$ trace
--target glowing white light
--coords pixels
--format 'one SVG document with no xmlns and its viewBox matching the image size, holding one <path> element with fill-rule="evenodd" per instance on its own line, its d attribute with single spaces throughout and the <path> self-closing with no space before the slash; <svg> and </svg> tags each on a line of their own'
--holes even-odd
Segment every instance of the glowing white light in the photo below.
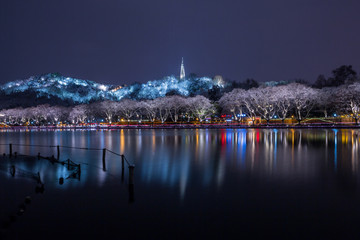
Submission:
<svg viewBox="0 0 360 240">
<path fill-rule="evenodd" d="M 99 89 L 103 91 L 107 91 L 107 86 L 103 85 L 99 85 L 98 88 Z"/>
</svg>

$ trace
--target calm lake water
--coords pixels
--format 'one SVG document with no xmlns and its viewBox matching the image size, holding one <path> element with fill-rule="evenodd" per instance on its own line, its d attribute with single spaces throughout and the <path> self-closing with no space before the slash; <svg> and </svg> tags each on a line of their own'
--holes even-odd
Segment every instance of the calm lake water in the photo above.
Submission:
<svg viewBox="0 0 360 240">
<path fill-rule="evenodd" d="M 13 143 L 13 152 L 36 156 L 39 152 L 44 156 L 56 155 L 56 148 L 20 146 L 14 144 L 47 146 L 54 145 L 101 149 L 105 148 L 124 154 L 128 160 L 135 164 L 134 188 L 128 188 L 128 178 L 129 172 L 127 166 L 122 177 L 121 158 L 109 152 L 106 153 L 106 171 L 103 170 L 102 151 L 60 148 L 60 160 L 70 159 L 81 166 L 81 176 L 72 176 L 73 170 L 68 170 L 66 166 L 45 160 L 25 159 L 19 157 L 10 161 L 0 155 L 0 220 L 2 224 L 2 234 L 8 239 L 72 239 L 76 238 L 141 239 L 213 239 L 275 237 L 290 239 L 336 237 L 344 239 L 358 239 L 360 232 L 358 224 L 360 217 L 360 136 L 360 131 L 356 129 L 243 129 L 133 130 L 129 129 L 112 131 L 64 131 L 0 132 L 1 144 Z M 25 213 L 11 222 L 9 216 L 16 215 L 26 196 L 31 196 L 32 202 L 26 205 Z M 35 189 L 38 184 L 34 178 L 38 172 L 44 185 L 44 192 Z M 0 145 L 0 153 L 9 153 L 9 145 Z M 12 165 L 16 166 L 17 171 L 13 177 L 9 170 Z M 59 178 L 64 178 L 64 183 L 59 185 Z"/>
</svg>

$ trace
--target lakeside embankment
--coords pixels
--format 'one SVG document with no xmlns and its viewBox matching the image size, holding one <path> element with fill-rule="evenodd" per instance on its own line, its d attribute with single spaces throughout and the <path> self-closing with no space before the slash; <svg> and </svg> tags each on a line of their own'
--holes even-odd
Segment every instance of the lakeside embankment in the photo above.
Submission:
<svg viewBox="0 0 360 240">
<path fill-rule="evenodd" d="M 290 124 L 280 124 L 258 125 L 229 124 L 159 124 L 157 125 L 111 125 L 89 126 L 30 126 L 12 126 L 0 127 L 0 129 L 5 130 L 105 130 L 128 129 L 226 129 L 248 129 L 259 128 L 263 129 L 296 128 L 306 129 L 319 128 L 342 128 L 346 129 L 353 128 L 360 128 L 360 125 L 348 124 L 303 124 L 299 125 L 299 124 L 294 125 Z"/>
</svg>

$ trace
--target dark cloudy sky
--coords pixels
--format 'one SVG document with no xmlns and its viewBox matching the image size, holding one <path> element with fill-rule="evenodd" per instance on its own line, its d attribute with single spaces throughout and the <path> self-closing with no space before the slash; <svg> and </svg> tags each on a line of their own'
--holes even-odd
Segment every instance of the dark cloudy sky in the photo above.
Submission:
<svg viewBox="0 0 360 240">
<path fill-rule="evenodd" d="M 344 64 L 351 64 L 355 70 L 360 71 L 360 0 L 184 0 L 178 1 L 164 0 L 0 0 L 0 83 L 50 72 L 59 72 L 64 75 L 106 83 L 117 84 L 148 81 L 161 78 L 166 75 L 179 74 L 181 57 L 184 57 L 187 75 L 192 72 L 202 76 L 212 76 L 218 74 L 230 79 L 243 81 L 247 78 L 253 78 L 259 81 L 269 81 L 302 78 L 313 82 L 320 73 L 330 76 L 332 69 Z"/>
</svg>

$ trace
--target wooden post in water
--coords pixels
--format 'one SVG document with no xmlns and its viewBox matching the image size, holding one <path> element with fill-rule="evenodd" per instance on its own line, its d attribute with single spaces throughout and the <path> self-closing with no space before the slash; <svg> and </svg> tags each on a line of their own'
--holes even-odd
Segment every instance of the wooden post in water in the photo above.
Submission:
<svg viewBox="0 0 360 240">
<path fill-rule="evenodd" d="M 12 165 L 10 169 L 10 173 L 14 178 L 16 170 L 14 165 Z"/>
<path fill-rule="evenodd" d="M 40 159 L 40 151 L 38 154 L 38 159 Z"/>
<path fill-rule="evenodd" d="M 106 148 L 104 148 L 103 151 L 103 160 L 102 158 L 103 162 L 103 170 L 106 171 L 106 165 L 105 160 L 106 152 Z"/>
<path fill-rule="evenodd" d="M 59 162 L 60 149 L 58 144 L 57 147 L 57 159 Z"/>
<path fill-rule="evenodd" d="M 125 156 L 123 155 L 121 155 L 122 163 L 122 170 L 124 170 L 124 160 Z"/>
<path fill-rule="evenodd" d="M 9 147 L 9 155 L 11 159 L 12 156 L 12 145 L 10 142 Z"/>
<path fill-rule="evenodd" d="M 132 165 L 130 166 L 129 167 L 129 185 L 133 185 L 134 183 L 134 168 L 136 168 Z"/>
<path fill-rule="evenodd" d="M 67 167 L 69 171 L 70 168 L 70 159 L 68 159 L 67 162 Z"/>
</svg>

